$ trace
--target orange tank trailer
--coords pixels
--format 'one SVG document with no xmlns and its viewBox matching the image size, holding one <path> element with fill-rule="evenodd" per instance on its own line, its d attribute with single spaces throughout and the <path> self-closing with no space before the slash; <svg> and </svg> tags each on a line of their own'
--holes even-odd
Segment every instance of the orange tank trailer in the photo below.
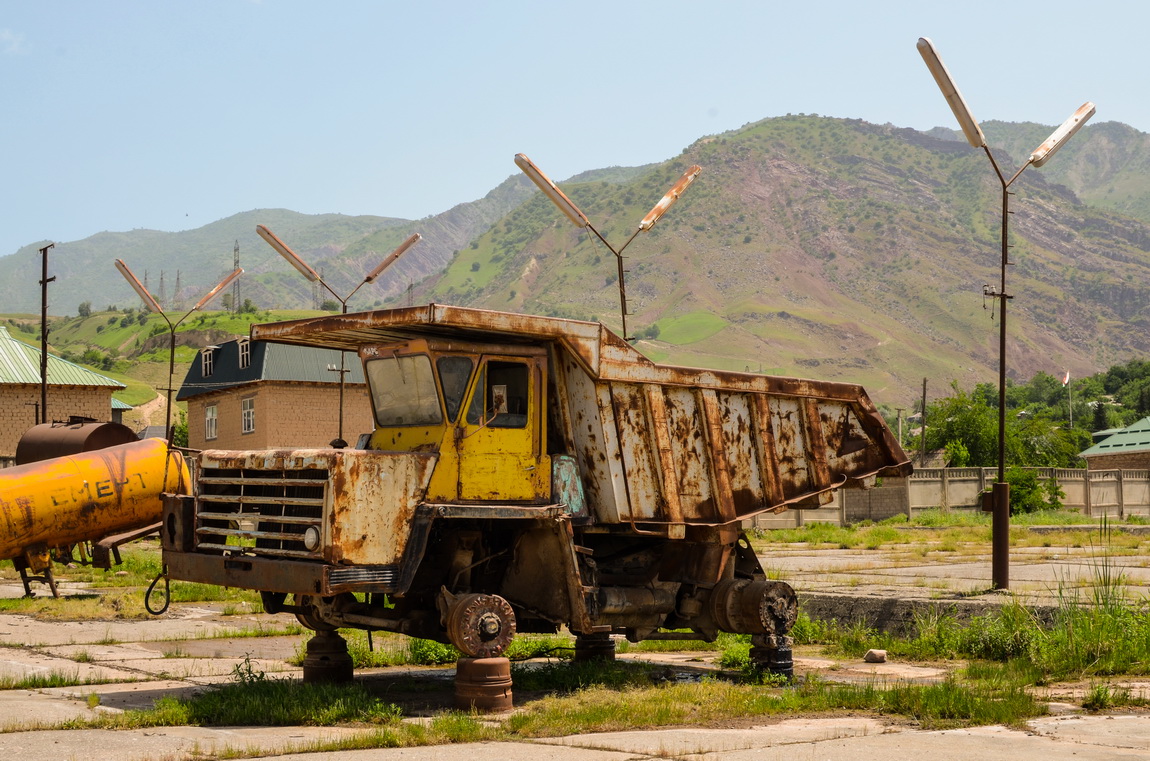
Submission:
<svg viewBox="0 0 1150 761">
<path fill-rule="evenodd" d="M 24 578 L 26 591 L 30 592 L 24 568 L 46 575 L 37 580 L 47 581 L 56 592 L 50 569 L 50 552 L 157 524 L 161 517 L 161 493 L 188 494 L 190 477 L 182 456 L 160 439 L 146 439 L 136 442 L 22 465 L 0 471 L 0 559 L 11 559 Z"/>
</svg>

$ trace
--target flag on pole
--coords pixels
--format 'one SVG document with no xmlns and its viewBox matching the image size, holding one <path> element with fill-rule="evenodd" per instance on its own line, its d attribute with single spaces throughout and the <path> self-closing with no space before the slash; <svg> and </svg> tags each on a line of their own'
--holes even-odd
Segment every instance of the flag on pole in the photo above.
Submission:
<svg viewBox="0 0 1150 761">
<path fill-rule="evenodd" d="M 1070 374 L 1068 370 L 1067 370 L 1062 381 L 1062 384 L 1064 387 L 1068 385 L 1070 378 Z"/>
</svg>

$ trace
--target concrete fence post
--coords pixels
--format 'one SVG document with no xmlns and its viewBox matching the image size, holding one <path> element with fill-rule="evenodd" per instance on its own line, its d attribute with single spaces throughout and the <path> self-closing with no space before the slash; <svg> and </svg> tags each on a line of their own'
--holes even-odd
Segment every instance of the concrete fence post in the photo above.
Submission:
<svg viewBox="0 0 1150 761">
<path fill-rule="evenodd" d="M 1123 470 L 1116 470 L 1116 478 L 1118 510 L 1118 516 L 1120 520 L 1125 520 L 1125 500 L 1124 489 Z"/>
<path fill-rule="evenodd" d="M 1093 517 L 1092 504 L 1092 498 L 1093 484 L 1091 474 L 1092 473 L 1088 470 L 1085 476 L 1084 500 L 1085 504 L 1084 507 L 1086 516 L 1091 518 Z"/>
</svg>

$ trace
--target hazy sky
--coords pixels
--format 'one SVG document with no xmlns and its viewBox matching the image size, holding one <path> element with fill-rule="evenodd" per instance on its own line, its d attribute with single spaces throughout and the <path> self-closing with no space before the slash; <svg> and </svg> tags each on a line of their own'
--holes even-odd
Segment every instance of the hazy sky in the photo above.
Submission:
<svg viewBox="0 0 1150 761">
<path fill-rule="evenodd" d="M 589 168 L 650 163 L 674 156 L 699 137 L 786 113 L 812 113 L 920 128 L 956 124 L 914 46 L 919 35 L 932 37 L 977 118 L 1058 124 L 1087 99 L 1098 103 L 1096 122 L 1114 120 L 1150 131 L 1145 35 L 1150 23 L 1150 3 L 1109 1 L 886 2 L 851 0 L 599 2 L 305 2 L 294 0 L 120 1 L 0 0 L 0 136 L 4 169 L 0 200 L 0 256 L 41 240 L 73 241 L 104 230 L 194 228 L 241 211 L 279 206 L 306 213 L 333 212 L 419 218 L 480 197 L 516 170 L 511 157 L 523 151 L 556 180 Z"/>
</svg>

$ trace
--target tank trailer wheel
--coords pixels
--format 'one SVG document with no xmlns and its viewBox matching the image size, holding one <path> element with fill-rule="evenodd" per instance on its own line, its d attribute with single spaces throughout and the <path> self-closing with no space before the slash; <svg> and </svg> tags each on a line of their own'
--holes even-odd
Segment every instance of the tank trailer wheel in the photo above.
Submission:
<svg viewBox="0 0 1150 761">
<path fill-rule="evenodd" d="M 455 599 L 448 608 L 446 620 L 447 635 L 451 643 L 467 657 L 476 658 L 487 658 L 500 656 L 510 643 L 516 632 L 515 615 L 509 603 L 500 596 L 481 594 L 466 594 Z"/>
</svg>

